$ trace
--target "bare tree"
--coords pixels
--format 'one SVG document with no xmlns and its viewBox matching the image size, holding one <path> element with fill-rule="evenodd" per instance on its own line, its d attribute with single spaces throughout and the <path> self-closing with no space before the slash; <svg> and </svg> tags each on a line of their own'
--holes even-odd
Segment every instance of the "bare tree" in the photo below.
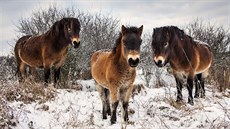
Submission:
<svg viewBox="0 0 230 129">
<path fill-rule="evenodd" d="M 204 23 L 204 21 L 200 19 L 196 19 L 190 23 L 189 24 L 185 26 L 185 28 L 188 32 L 189 35 L 196 39 L 200 40 L 209 44 L 211 48 L 213 53 L 214 53 L 214 56 L 217 56 L 217 54 L 224 53 L 230 50 L 230 37 L 229 28 L 225 28 L 222 26 L 217 26 L 213 24 L 208 23 Z"/>
</svg>

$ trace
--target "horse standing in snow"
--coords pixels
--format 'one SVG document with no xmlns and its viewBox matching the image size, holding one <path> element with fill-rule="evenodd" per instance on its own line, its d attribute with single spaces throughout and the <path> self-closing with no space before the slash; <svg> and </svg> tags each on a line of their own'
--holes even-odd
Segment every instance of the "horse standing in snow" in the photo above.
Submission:
<svg viewBox="0 0 230 129">
<path fill-rule="evenodd" d="M 188 95 L 189 93 L 188 99 L 188 103 L 192 105 L 194 104 L 192 94 L 194 77 L 196 82 L 196 86 L 195 97 L 205 97 L 204 80 L 208 74 L 208 70 L 210 67 L 213 59 L 211 51 L 209 46 L 203 42 L 194 40 L 189 36 L 184 33 L 184 31 L 174 26 L 165 26 L 167 27 L 154 28 L 152 38 L 152 45 L 153 57 L 155 64 L 159 67 L 163 67 L 169 62 L 173 71 L 174 76 L 177 84 L 177 102 L 182 102 L 182 86 L 184 82 L 187 83 Z M 202 83 L 200 84 L 197 83 Z"/>
<path fill-rule="evenodd" d="M 21 37 L 17 42 L 14 49 L 16 61 L 17 61 L 17 68 L 19 72 L 19 82 L 23 82 L 22 81 L 25 76 L 25 66 L 29 66 L 30 68 L 34 69 L 35 67 L 44 68 L 44 77 L 45 83 L 47 86 L 50 73 L 50 68 L 54 66 L 54 84 L 56 84 L 60 77 L 60 69 L 65 60 L 67 53 L 69 43 L 70 44 L 71 44 L 75 47 L 73 48 L 78 48 L 80 44 L 79 31 L 80 33 L 80 22 L 75 18 L 63 18 L 63 19 L 54 23 L 50 30 L 43 34 L 38 36 L 33 36 L 29 35 Z"/>
<path fill-rule="evenodd" d="M 140 60 L 140 46 L 142 41 L 141 36 L 143 29 L 143 25 L 139 28 L 133 27 L 126 28 L 126 27 L 122 25 L 120 34 L 118 39 L 117 39 L 115 47 L 110 51 L 97 51 L 92 55 L 91 60 L 91 72 L 93 77 L 97 83 L 97 89 L 100 95 L 102 102 L 103 109 L 102 110 L 103 119 L 107 119 L 107 114 L 111 116 L 111 124 L 114 124 L 116 121 L 116 110 L 120 99 L 122 105 L 124 121 L 128 121 L 128 102 L 133 90 L 133 83 L 135 79 L 136 75 L 136 68 Z M 112 113 L 110 109 L 110 105 L 109 94 L 111 98 L 112 108 Z"/>
</svg>

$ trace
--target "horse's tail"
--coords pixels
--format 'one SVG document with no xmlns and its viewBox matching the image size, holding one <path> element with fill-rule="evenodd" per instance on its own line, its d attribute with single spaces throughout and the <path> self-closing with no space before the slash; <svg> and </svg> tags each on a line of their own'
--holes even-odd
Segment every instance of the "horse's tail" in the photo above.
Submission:
<svg viewBox="0 0 230 129">
<path fill-rule="evenodd" d="M 16 69 L 15 75 L 19 74 L 19 67 L 21 66 L 19 66 L 21 62 L 21 59 L 20 59 L 18 51 L 21 46 L 22 45 L 33 35 L 27 35 L 25 36 L 24 36 L 18 39 L 15 45 L 14 50 L 15 58 L 17 65 L 17 71 Z"/>
</svg>

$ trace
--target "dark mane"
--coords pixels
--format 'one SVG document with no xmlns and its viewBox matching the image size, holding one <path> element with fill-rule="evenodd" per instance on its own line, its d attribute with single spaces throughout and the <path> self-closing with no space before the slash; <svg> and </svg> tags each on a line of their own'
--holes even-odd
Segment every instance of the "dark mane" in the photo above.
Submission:
<svg viewBox="0 0 230 129">
<path fill-rule="evenodd" d="M 49 36 L 54 37 L 58 36 L 58 33 L 59 29 L 58 31 L 59 27 L 59 22 L 61 21 L 56 21 L 46 33 L 45 31 L 45 35 Z"/>
<path fill-rule="evenodd" d="M 112 51 L 114 53 L 116 53 L 116 49 L 118 45 L 119 46 L 121 42 L 122 34 L 120 31 L 119 36 L 116 40 L 115 45 Z M 128 27 L 125 33 L 127 34 L 128 33 L 134 33 L 138 34 L 138 28 L 136 27 Z"/>
<path fill-rule="evenodd" d="M 181 40 L 185 40 L 183 39 L 188 40 L 192 43 L 193 42 L 193 38 L 185 33 L 184 30 L 180 29 L 176 26 L 168 26 L 169 31 L 172 32 L 173 31 Z"/>
</svg>

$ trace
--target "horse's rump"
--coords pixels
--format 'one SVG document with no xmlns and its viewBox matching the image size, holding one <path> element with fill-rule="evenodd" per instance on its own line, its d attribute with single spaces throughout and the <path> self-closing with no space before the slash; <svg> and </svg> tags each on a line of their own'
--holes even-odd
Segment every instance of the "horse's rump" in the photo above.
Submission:
<svg viewBox="0 0 230 129">
<path fill-rule="evenodd" d="M 212 54 L 210 48 L 207 44 L 201 43 L 195 43 L 197 44 L 193 46 L 196 46 L 194 47 L 196 52 L 197 57 L 198 56 L 196 60 L 197 60 L 198 66 L 196 69 L 195 73 L 197 74 L 202 73 L 209 69 L 211 65 L 212 61 Z"/>
</svg>

